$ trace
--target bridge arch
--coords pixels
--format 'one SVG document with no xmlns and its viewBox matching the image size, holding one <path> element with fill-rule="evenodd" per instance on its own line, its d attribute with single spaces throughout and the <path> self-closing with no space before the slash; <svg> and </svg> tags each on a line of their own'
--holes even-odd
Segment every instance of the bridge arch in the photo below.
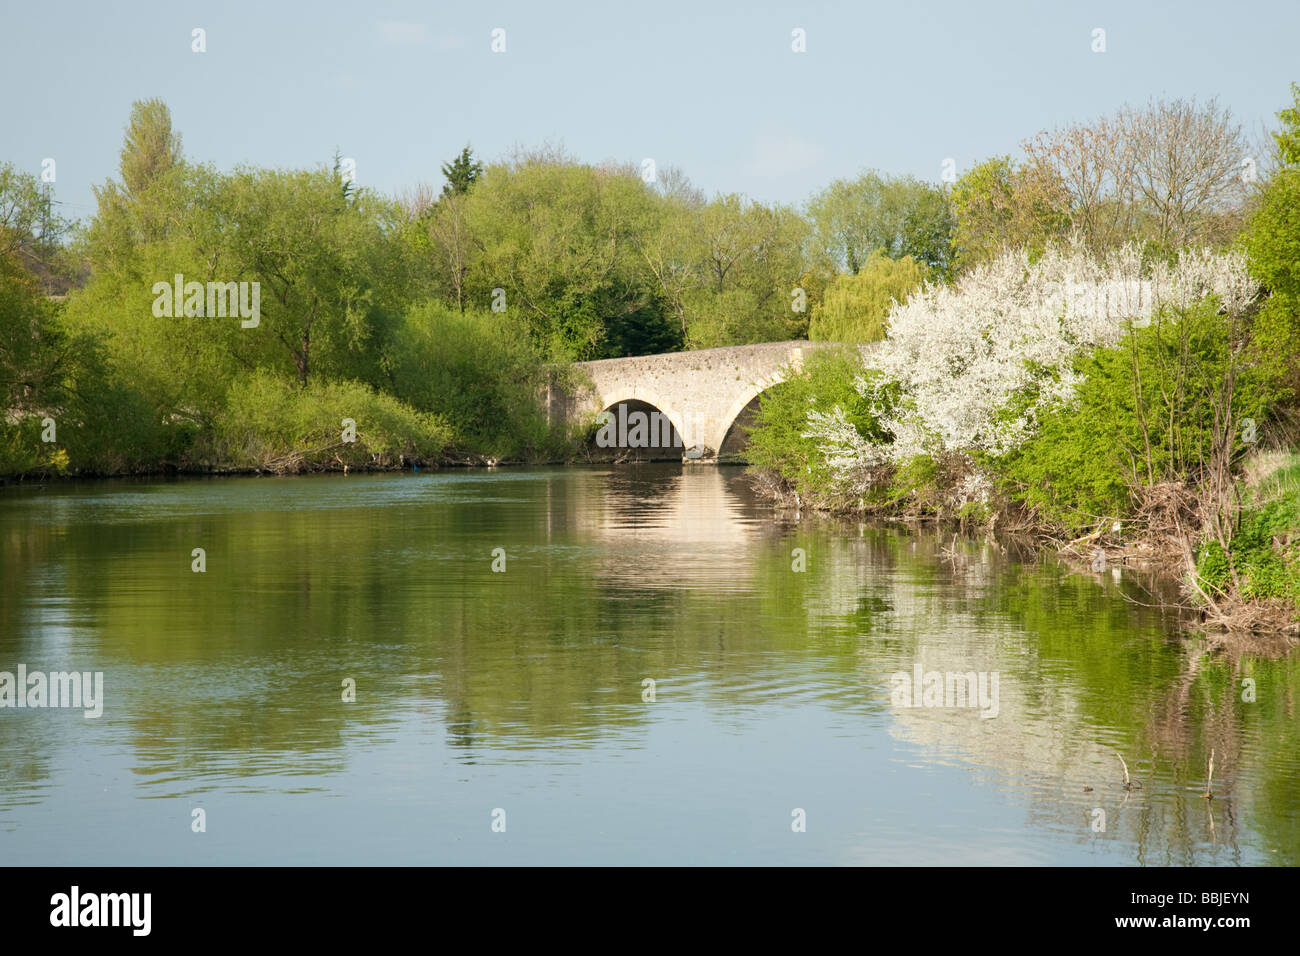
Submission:
<svg viewBox="0 0 1300 956">
<path fill-rule="evenodd" d="M 609 401 L 597 416 L 598 427 L 596 441 L 599 447 L 612 453 L 620 450 L 635 451 L 637 459 L 660 460 L 680 460 L 686 449 L 679 415 L 642 396 L 631 396 Z M 615 439 L 613 445 L 607 442 L 611 436 Z"/>
</svg>

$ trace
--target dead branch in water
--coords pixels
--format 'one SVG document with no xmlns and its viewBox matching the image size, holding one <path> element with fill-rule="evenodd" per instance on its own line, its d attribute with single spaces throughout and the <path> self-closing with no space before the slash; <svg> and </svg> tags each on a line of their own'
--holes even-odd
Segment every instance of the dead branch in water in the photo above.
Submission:
<svg viewBox="0 0 1300 956">
<path fill-rule="evenodd" d="M 1130 791 L 1136 789 L 1141 789 L 1141 785 L 1132 783 L 1127 765 L 1124 759 L 1117 750 L 1115 753 L 1122 766 L 1125 780 L 1124 789 Z"/>
</svg>

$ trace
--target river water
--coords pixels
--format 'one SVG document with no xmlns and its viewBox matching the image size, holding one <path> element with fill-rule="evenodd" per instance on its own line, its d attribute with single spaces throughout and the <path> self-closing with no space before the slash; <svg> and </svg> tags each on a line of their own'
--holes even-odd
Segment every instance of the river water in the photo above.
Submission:
<svg viewBox="0 0 1300 956">
<path fill-rule="evenodd" d="M 632 467 L 422 472 L 418 474 L 57 484 L 0 488 L 0 671 L 103 673 L 102 716 L 69 707 L 0 708 L 0 864 L 687 863 L 1242 865 L 1300 863 L 1300 653 L 1214 653 L 1151 604 L 1137 580 L 1072 572 L 1053 561 L 934 531 L 775 514 L 734 468 L 645 465 Z M 1211 751 L 1213 800 L 1204 798 Z"/>
</svg>

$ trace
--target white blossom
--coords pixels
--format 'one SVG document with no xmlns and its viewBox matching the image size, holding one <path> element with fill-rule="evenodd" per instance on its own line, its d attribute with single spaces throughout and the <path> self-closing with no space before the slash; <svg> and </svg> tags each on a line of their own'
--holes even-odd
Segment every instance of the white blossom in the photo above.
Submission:
<svg viewBox="0 0 1300 956">
<path fill-rule="evenodd" d="M 1009 253 L 968 273 L 953 285 L 928 285 L 890 313 L 888 338 L 864 349 L 864 372 L 853 384 L 878 422 L 894 436 L 890 444 L 875 444 L 862 436 L 837 405 L 828 413 L 809 408 L 804 436 L 818 441 L 823 459 L 838 480 L 861 482 L 867 469 L 886 462 L 900 463 L 917 456 L 984 451 L 1000 456 L 1031 439 L 1043 411 L 1072 400 L 1080 383 L 1074 361 L 1088 350 L 1117 345 L 1129 322 L 1143 327 L 1161 307 L 1187 308 L 1213 293 L 1225 311 L 1238 314 L 1260 294 L 1243 254 L 1186 249 L 1172 266 L 1161 262 L 1144 269 L 1141 245 L 1129 244 L 1098 260 L 1076 242 L 1050 248 L 1032 265 L 1025 250 Z M 972 471 L 957 491 L 962 501 L 986 501 L 991 487 L 986 476 Z M 1008 413 L 1013 398 L 1020 402 L 1019 414 Z"/>
<path fill-rule="evenodd" d="M 801 436 L 818 440 L 821 456 L 837 480 L 843 480 L 860 468 L 884 461 L 884 446 L 875 445 L 865 439 L 853 424 L 848 422 L 842 408 L 837 405 L 827 414 L 810 407 L 807 418 L 808 431 Z"/>
<path fill-rule="evenodd" d="M 882 425 L 894 435 L 893 444 L 881 448 L 862 441 L 842 415 L 809 415 L 809 436 L 822 440 L 837 472 L 886 460 L 901 461 L 919 454 L 982 450 L 998 456 L 1019 446 L 1032 435 L 1042 410 L 1071 400 L 1078 384 L 1072 365 L 1080 352 L 1118 344 L 1128 319 L 1142 326 L 1163 304 L 1185 307 L 1214 292 L 1229 311 L 1244 308 L 1259 292 L 1240 254 L 1217 254 L 1207 251 L 1184 252 L 1173 267 L 1159 265 L 1144 273 L 1141 247 L 1132 243 L 1098 260 L 1076 243 L 1050 248 L 1032 265 L 1023 249 L 978 267 L 952 285 L 928 285 L 890 313 L 888 338 L 868 353 L 865 364 L 870 373 L 854 384 L 872 403 Z M 878 406 L 876 391 L 881 380 L 899 383 L 903 399 L 890 410 Z M 1025 408 L 1011 418 L 1004 411 L 1017 394 L 1025 398 Z"/>
</svg>

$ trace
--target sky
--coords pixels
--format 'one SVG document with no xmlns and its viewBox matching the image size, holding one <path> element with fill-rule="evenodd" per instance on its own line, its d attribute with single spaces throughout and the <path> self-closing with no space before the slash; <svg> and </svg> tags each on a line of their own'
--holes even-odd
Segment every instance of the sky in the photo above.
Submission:
<svg viewBox="0 0 1300 956">
<path fill-rule="evenodd" d="M 238 164 L 297 168 L 328 164 L 336 150 L 355 161 L 357 182 L 391 194 L 422 181 L 441 185 L 440 166 L 467 144 L 489 162 L 520 146 L 560 145 L 581 160 L 676 166 L 707 193 L 740 192 L 760 201 L 800 203 L 834 179 L 869 169 L 939 181 L 947 159 L 958 174 L 988 156 L 1018 153 L 1020 141 L 1042 130 L 1162 97 L 1217 98 L 1253 136 L 1272 126 L 1300 72 L 1300 0 L 1140 2 L 867 2 L 820 4 L 748 2 L 488 3 L 60 0 L 0 0 L 0 78 L 9 92 L 0 103 L 0 160 L 36 174 L 53 158 L 56 198 L 71 219 L 94 213 L 93 186 L 116 177 L 122 134 L 133 100 L 160 96 L 169 105 L 187 157 L 228 169 Z M 493 52 L 493 30 L 504 30 L 504 52 Z M 204 30 L 205 52 L 194 52 L 194 29 Z M 795 52 L 795 29 L 804 31 L 804 52 Z"/>
</svg>

